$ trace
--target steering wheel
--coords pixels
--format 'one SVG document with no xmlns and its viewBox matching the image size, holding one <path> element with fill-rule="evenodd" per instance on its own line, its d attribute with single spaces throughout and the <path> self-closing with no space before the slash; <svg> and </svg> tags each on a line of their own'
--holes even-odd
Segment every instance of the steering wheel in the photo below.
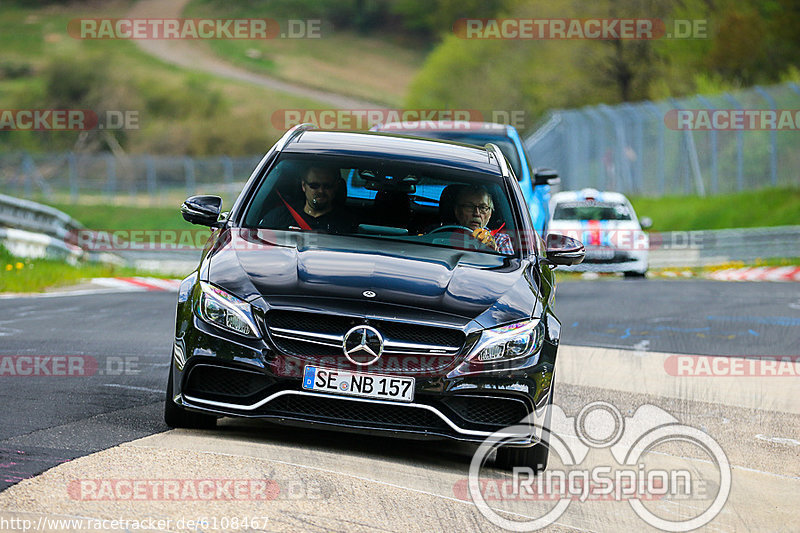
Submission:
<svg viewBox="0 0 800 533">
<path fill-rule="evenodd" d="M 431 235 L 437 233 L 437 232 L 448 231 L 463 233 L 473 237 L 473 230 L 468 227 L 459 225 L 446 225 L 434 229 L 428 232 L 427 235 Z M 494 251 L 494 248 L 474 238 L 474 241 L 478 246 L 479 249 L 481 247 Z"/>
</svg>

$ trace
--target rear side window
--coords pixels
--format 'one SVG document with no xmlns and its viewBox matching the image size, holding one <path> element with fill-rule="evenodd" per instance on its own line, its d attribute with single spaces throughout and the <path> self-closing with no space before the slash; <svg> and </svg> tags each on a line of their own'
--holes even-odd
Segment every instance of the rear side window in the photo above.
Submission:
<svg viewBox="0 0 800 533">
<path fill-rule="evenodd" d="M 632 219 L 631 213 L 629 208 L 626 204 L 605 202 L 583 201 L 585 202 L 561 202 L 556 205 L 553 216 L 553 220 L 618 220 L 623 221 Z"/>
</svg>

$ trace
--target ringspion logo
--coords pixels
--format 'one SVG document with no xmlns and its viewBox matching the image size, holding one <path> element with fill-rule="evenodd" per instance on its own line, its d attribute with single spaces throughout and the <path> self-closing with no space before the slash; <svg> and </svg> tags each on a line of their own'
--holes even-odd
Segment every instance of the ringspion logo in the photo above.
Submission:
<svg viewBox="0 0 800 533">
<path fill-rule="evenodd" d="M 496 526 L 512 531 L 535 531 L 554 524 L 573 502 L 602 501 L 627 502 L 634 513 L 649 525 L 666 531 L 687 532 L 706 525 L 717 516 L 726 503 L 731 490 L 732 472 L 725 452 L 711 436 L 697 428 L 683 424 L 663 409 L 652 405 L 642 405 L 630 416 L 625 416 L 611 403 L 597 401 L 584 406 L 576 417 L 570 417 L 557 405 L 551 406 L 551 421 L 544 426 L 534 413 L 513 426 L 495 432 L 480 445 L 471 462 L 468 479 L 457 481 L 453 488 L 455 497 L 472 501 L 483 516 Z M 550 456 L 556 455 L 564 467 L 547 469 L 536 474 L 530 466 L 514 466 L 510 481 L 506 474 L 499 478 L 488 471 L 481 472 L 492 452 L 505 445 L 529 438 L 541 430 L 541 443 L 549 448 Z M 659 453 L 662 447 L 676 444 L 696 448 L 701 454 L 702 462 L 679 454 Z M 664 499 L 685 506 L 681 513 L 670 513 L 661 509 L 645 506 L 643 502 Z M 488 505 L 489 500 L 507 502 L 503 513 Z M 599 463 L 592 462 L 593 450 L 605 450 Z"/>
</svg>

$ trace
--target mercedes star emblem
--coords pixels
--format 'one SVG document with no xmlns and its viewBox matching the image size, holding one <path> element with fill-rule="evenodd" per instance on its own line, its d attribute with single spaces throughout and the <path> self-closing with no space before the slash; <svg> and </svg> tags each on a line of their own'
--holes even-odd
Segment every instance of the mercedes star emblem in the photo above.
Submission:
<svg viewBox="0 0 800 533">
<path fill-rule="evenodd" d="M 343 341 L 343 350 L 345 355 L 349 361 L 356 365 L 365 366 L 372 364 L 380 358 L 383 351 L 384 340 L 382 336 L 375 328 L 365 325 L 360 325 L 352 328 L 345 335 Z M 361 362 L 353 357 L 359 355 L 367 356 L 370 358 Z"/>
</svg>

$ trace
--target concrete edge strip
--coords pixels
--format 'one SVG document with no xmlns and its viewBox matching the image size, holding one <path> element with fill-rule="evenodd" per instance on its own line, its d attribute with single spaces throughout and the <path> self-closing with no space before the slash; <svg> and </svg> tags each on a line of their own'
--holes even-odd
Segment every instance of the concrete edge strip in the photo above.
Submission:
<svg viewBox="0 0 800 533">
<path fill-rule="evenodd" d="M 800 414 L 800 403 L 796 400 L 800 392 L 800 356 L 717 356 L 634 351 L 616 349 L 562 345 L 557 356 L 557 383 L 584 386 L 633 393 L 735 406 L 744 408 Z"/>
</svg>

